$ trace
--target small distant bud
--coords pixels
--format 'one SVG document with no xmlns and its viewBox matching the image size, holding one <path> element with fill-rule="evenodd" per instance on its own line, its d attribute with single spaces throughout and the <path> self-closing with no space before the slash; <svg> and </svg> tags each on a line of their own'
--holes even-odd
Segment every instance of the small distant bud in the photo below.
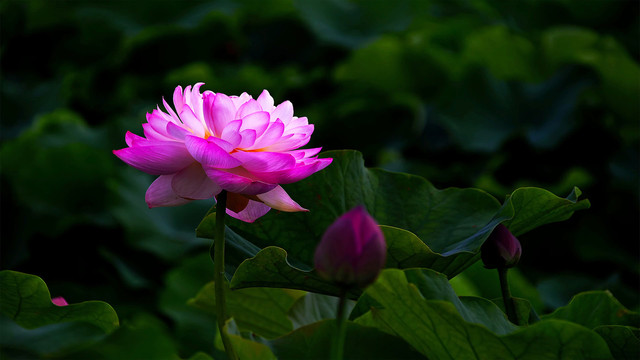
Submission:
<svg viewBox="0 0 640 360">
<path fill-rule="evenodd" d="M 358 206 L 338 218 L 326 231 L 316 250 L 314 260 L 316 269 L 320 276 L 343 286 L 349 287 L 353 286 L 364 287 L 372 283 L 377 277 L 386 262 L 386 245 L 383 234 L 376 222 L 367 212 L 363 206 Z"/>
<path fill-rule="evenodd" d="M 521 254 L 521 245 L 517 238 L 504 225 L 499 224 L 493 231 L 489 237 L 481 247 L 481 257 L 485 267 L 489 269 L 500 268 L 510 268 L 516 265 L 519 261 Z"/>
<path fill-rule="evenodd" d="M 52 303 L 57 306 L 67 306 L 68 304 L 66 300 L 62 297 L 56 297 L 51 299 Z"/>
</svg>

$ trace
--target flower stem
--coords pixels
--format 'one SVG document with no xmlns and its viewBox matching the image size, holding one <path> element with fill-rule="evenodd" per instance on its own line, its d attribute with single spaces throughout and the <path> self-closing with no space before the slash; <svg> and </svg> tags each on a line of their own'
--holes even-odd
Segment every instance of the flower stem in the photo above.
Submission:
<svg viewBox="0 0 640 360">
<path fill-rule="evenodd" d="M 502 295 L 504 304 L 508 319 L 514 324 L 519 325 L 517 314 L 516 314 L 514 301 L 511 295 L 507 278 L 507 274 L 508 268 L 498 267 L 497 269 L 498 271 L 501 288 Z"/>
<path fill-rule="evenodd" d="M 331 360 L 343 360 L 344 345 L 346 336 L 345 312 L 346 302 L 346 289 L 342 289 L 340 294 L 337 312 L 336 321 L 337 330 L 334 335 L 332 349 Z"/>
<path fill-rule="evenodd" d="M 217 197 L 215 234 L 213 246 L 214 277 L 215 297 L 215 309 L 218 327 L 225 351 L 229 359 L 233 360 L 237 360 L 238 358 L 224 329 L 226 319 L 225 298 L 224 292 L 225 288 L 225 269 L 224 265 L 225 237 L 225 224 L 224 224 L 226 209 L 227 192 L 224 189 Z"/>
</svg>

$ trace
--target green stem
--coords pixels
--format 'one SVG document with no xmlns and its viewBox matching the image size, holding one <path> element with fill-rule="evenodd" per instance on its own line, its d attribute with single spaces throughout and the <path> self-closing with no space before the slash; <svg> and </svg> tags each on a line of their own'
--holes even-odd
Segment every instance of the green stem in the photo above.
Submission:
<svg viewBox="0 0 640 360">
<path fill-rule="evenodd" d="M 346 289 L 342 289 L 340 295 L 337 312 L 336 322 L 337 330 L 333 339 L 332 353 L 331 360 L 343 360 L 344 345 L 346 336 L 345 314 L 346 300 Z"/>
<path fill-rule="evenodd" d="M 497 268 L 499 276 L 503 300 L 506 312 L 509 320 L 514 324 L 519 325 L 517 314 L 516 314 L 514 301 L 511 295 L 507 278 L 507 274 L 508 268 Z"/>
<path fill-rule="evenodd" d="M 218 327 L 225 351 L 229 359 L 233 360 L 237 360 L 238 358 L 224 329 L 226 319 L 225 298 L 224 292 L 225 290 L 225 269 L 224 265 L 225 237 L 225 220 L 227 193 L 224 189 L 217 197 L 216 214 L 216 224 L 213 248 L 214 275 L 215 297 L 215 308 Z"/>
</svg>

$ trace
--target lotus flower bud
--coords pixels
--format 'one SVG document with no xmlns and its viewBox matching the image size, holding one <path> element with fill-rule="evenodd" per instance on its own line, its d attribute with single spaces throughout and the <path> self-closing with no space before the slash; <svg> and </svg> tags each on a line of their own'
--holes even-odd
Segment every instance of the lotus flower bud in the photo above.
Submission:
<svg viewBox="0 0 640 360">
<path fill-rule="evenodd" d="M 376 222 L 367 212 L 363 206 L 357 206 L 337 219 L 325 232 L 316 250 L 314 259 L 317 272 L 324 278 L 345 287 L 359 286 L 364 287 L 372 283 L 386 263 L 386 244 L 382 233 Z"/>
<path fill-rule="evenodd" d="M 489 237 L 481 247 L 481 257 L 485 267 L 489 269 L 500 268 L 510 268 L 516 265 L 519 261 L 521 254 L 521 245 L 517 238 L 510 232 L 506 226 L 499 224 L 493 231 Z"/>
</svg>

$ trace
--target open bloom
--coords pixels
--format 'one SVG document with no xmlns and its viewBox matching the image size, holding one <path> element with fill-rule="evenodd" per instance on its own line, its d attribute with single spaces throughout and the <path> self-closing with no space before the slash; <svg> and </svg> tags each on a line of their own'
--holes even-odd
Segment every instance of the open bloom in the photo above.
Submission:
<svg viewBox="0 0 640 360">
<path fill-rule="evenodd" d="M 319 275 L 342 286 L 354 286 L 365 287 L 374 281 L 385 264 L 386 260 L 386 245 L 384 237 L 379 227 L 363 206 L 357 206 L 337 219 L 325 232 L 316 250 L 314 258 L 315 268 Z"/>
<path fill-rule="evenodd" d="M 520 242 L 509 230 L 506 226 L 499 224 L 490 235 L 481 248 L 481 257 L 485 267 L 489 269 L 500 268 L 510 268 L 516 265 L 519 261 L 522 251 Z"/>
<path fill-rule="evenodd" d="M 147 114 L 147 123 L 143 124 L 144 138 L 127 131 L 125 138 L 128 148 L 114 150 L 114 154 L 131 166 L 147 173 L 159 176 L 147 190 L 145 198 L 149 207 L 181 205 L 193 200 L 212 198 L 223 190 L 228 191 L 227 214 L 250 223 L 267 213 L 272 208 L 283 211 L 307 211 L 289 197 L 280 185 L 298 181 L 328 166 L 333 159 L 319 159 L 317 155 L 321 148 L 307 149 L 298 149 L 308 143 L 314 128 L 305 117 L 293 117 L 293 106 L 288 100 L 274 107 L 274 100 L 266 89 L 256 100 L 246 93 L 239 96 L 233 96 L 207 91 L 200 93 L 201 82 L 183 89 L 179 86 L 174 90 L 173 101 L 174 109 L 163 99 L 165 112 L 158 108 Z"/>
</svg>

